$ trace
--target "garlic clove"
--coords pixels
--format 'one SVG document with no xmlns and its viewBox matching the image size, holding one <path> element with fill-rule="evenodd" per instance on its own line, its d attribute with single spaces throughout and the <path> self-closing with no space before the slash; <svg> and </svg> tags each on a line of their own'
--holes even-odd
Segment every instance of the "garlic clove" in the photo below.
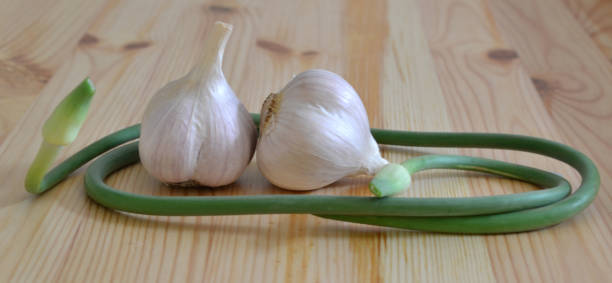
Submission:
<svg viewBox="0 0 612 283">
<path fill-rule="evenodd" d="M 271 183 L 282 188 L 296 190 L 308 190 L 320 188 L 330 184 L 346 176 L 358 174 L 374 174 L 388 163 L 381 155 L 377 143 L 371 135 L 366 111 L 361 100 L 351 85 L 338 75 L 330 71 L 314 69 L 306 71 L 296 76 L 278 93 L 271 94 L 263 104 L 259 138 L 257 148 L 257 164 L 261 172 Z"/>
<path fill-rule="evenodd" d="M 147 171 L 162 182 L 180 185 L 190 185 L 221 186 L 234 182 L 242 173 L 252 158 L 257 138 L 257 129 L 249 113 L 236 96 L 226 80 L 222 71 L 222 58 L 233 26 L 217 21 L 205 41 L 205 52 L 201 59 L 187 75 L 169 83 L 158 91 L 152 98 L 147 106 L 142 123 L 139 150 L 141 161 Z"/>
</svg>

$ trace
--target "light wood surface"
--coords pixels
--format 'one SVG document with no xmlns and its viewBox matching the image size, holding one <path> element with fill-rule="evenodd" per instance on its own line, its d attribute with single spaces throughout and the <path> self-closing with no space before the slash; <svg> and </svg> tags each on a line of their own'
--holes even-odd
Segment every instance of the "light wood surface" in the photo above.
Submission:
<svg viewBox="0 0 612 283">
<path fill-rule="evenodd" d="M 408 1 L 175 1 L 153 0 L 125 1 L 81 1 L 1 0 L 0 21 L 0 180 L 0 282 L 458 282 L 604 282 L 612 276 L 612 160 L 612 82 L 610 4 L 604 1 L 573 0 L 557 1 L 470 1 L 466 0 Z M 564 142 L 585 152 L 595 160 L 602 175 L 602 186 L 596 201 L 580 215 L 549 229 L 520 234 L 479 236 L 432 234 L 336 222 L 307 215 L 268 215 L 197 217 L 150 217 L 110 211 L 90 201 L 84 192 L 82 169 L 42 197 L 29 195 L 23 188 L 24 176 L 41 140 L 40 127 L 56 103 L 85 76 L 90 75 L 98 88 L 89 117 L 76 141 L 61 154 L 63 159 L 96 139 L 125 126 L 139 122 L 147 100 L 163 84 L 184 74 L 201 52 L 202 39 L 216 19 L 234 24 L 234 31 L 226 51 L 223 68 L 230 84 L 250 112 L 257 112 L 267 94 L 282 87 L 293 75 L 309 68 L 325 68 L 343 75 L 361 95 L 373 127 L 409 130 L 506 132 L 538 136 Z M 480 175 L 440 170 L 416 175 L 413 186 L 404 196 L 464 196 L 512 193 L 534 189 L 527 184 Z M 170 189 L 158 183 L 138 164 L 110 177 L 109 183 L 126 191 L 160 195 L 290 194 L 269 184 L 252 163 L 237 183 L 220 189 Z M 458 153 L 482 156 L 529 165 L 564 174 L 575 186 L 580 180 L 576 173 L 561 163 L 533 155 L 506 151 L 383 147 L 384 157 L 397 162 L 423 153 Z M 368 195 L 366 177 L 349 178 L 311 194 Z"/>
<path fill-rule="evenodd" d="M 606 56 L 611 63 L 612 61 L 612 17 L 609 16 L 612 14 L 612 2 L 607 0 L 564 0 L 570 12 L 580 24 L 593 41 L 602 51 Z"/>
</svg>

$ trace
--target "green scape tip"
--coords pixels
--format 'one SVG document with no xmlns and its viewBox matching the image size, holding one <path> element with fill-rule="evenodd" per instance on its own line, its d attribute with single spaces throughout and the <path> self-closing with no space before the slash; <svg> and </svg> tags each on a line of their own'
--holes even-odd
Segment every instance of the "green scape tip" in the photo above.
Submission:
<svg viewBox="0 0 612 283">
<path fill-rule="evenodd" d="M 372 193 L 378 197 L 383 197 L 392 195 L 403 191 L 409 187 L 411 182 L 411 178 L 410 173 L 406 168 L 401 165 L 394 163 L 390 163 L 381 169 L 375 176 L 369 184 L 369 188 Z"/>
<path fill-rule="evenodd" d="M 92 81 L 87 77 L 65 97 L 59 104 L 45 123 L 42 130 L 44 140 L 49 144 L 58 145 L 66 145 L 74 141 L 86 117 L 91 100 L 95 92 L 95 87 Z"/>
</svg>

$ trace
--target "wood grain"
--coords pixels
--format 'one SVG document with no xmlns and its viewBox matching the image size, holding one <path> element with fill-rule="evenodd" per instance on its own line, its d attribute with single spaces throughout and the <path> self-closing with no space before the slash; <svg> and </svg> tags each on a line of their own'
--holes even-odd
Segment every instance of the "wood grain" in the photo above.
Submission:
<svg viewBox="0 0 612 283">
<path fill-rule="evenodd" d="M 518 37 L 520 35 L 541 33 L 539 38 L 546 38 L 545 46 L 549 48 L 556 43 L 551 37 L 561 34 L 552 24 L 573 19 L 557 18 L 548 26 L 539 23 L 558 15 L 549 13 L 552 5 L 543 5 L 541 9 L 530 7 L 528 3 L 521 4 L 521 12 L 529 11 L 532 16 L 526 21 L 523 14 L 511 14 L 516 10 L 496 2 L 490 4 L 498 13 L 492 14 L 487 3 L 460 0 L 450 1 L 422 2 L 424 18 L 429 20 L 426 24 L 431 49 L 434 56 L 450 111 L 459 130 L 506 132 L 533 135 L 576 144 L 571 138 L 566 139 L 556 130 L 582 132 L 586 128 L 569 128 L 567 124 L 555 123 L 555 115 L 567 115 L 558 110 L 551 110 L 549 102 L 541 98 L 542 89 L 529 73 L 529 63 L 541 58 L 547 50 L 531 38 Z M 596 282 L 605 281 L 605 275 L 610 266 L 608 250 L 610 232 L 607 225 L 609 215 L 602 215 L 600 210 L 605 210 L 606 197 L 600 195 L 598 201 L 584 213 L 560 225 L 537 233 L 530 233 L 501 237 L 487 237 L 489 252 L 498 281 L 576 281 L 581 279 Z M 567 167 L 546 159 L 524 154 L 509 154 L 487 151 L 483 155 L 544 168 L 571 177 L 574 184 L 579 181 Z M 592 242 L 605 250 L 584 248 L 584 242 Z M 564 239 L 564 250 L 557 250 L 557 239 Z M 571 54 L 582 54 L 599 50 L 592 48 Z M 490 185 L 479 183 L 474 186 L 490 190 Z M 610 85 L 602 82 L 591 81 L 589 85 Z M 564 42 L 565 50 L 576 48 L 571 44 Z M 575 29 L 572 34 L 578 37 L 585 34 Z M 584 259 L 578 262 L 567 259 L 571 256 Z M 576 105 L 591 110 L 593 105 Z M 611 105 L 609 102 L 599 100 L 595 103 Z M 588 115 L 580 115 L 575 119 L 586 119 Z M 600 149 L 603 153 L 610 148 L 605 147 Z M 532 52 L 523 58 L 525 52 Z M 596 158 L 595 152 L 590 153 Z"/>
<path fill-rule="evenodd" d="M 593 41 L 605 55 L 612 65 L 612 16 L 612 2 L 605 0 L 563 0 L 572 16 L 573 15 Z"/>
<path fill-rule="evenodd" d="M 598 46 L 570 12 L 570 3 L 517 1 L 342 1 L 165 1 L 161 0 L 61 2 L 4 0 L 0 20 L 0 129 L 8 133 L 0 149 L 0 282 L 450 282 L 578 281 L 603 282 L 611 275 L 610 210 L 610 144 L 610 66 Z M 309 68 L 325 68 L 343 75 L 360 93 L 373 126 L 409 130 L 513 132 L 555 139 L 580 148 L 596 159 L 603 174 L 603 188 L 594 205 L 580 215 L 560 225 L 531 233 L 491 236 L 440 235 L 336 222 L 307 215 L 270 215 L 195 217 L 152 217 L 109 211 L 86 198 L 81 169 L 50 192 L 36 198 L 23 190 L 24 175 L 41 139 L 39 129 L 55 103 L 87 74 L 92 77 L 98 89 L 90 115 L 76 141 L 62 153 L 61 159 L 112 131 L 139 122 L 147 100 L 164 84 L 185 74 L 201 53 L 201 42 L 216 19 L 235 25 L 224 57 L 224 70 L 229 82 L 250 112 L 257 112 L 267 94 L 281 88 L 295 74 Z M 139 164 L 111 176 L 107 182 L 125 191 L 156 195 L 229 195 L 290 193 L 271 186 L 252 163 L 237 183 L 218 189 L 170 189 L 150 177 Z M 479 175 L 440 170 L 416 175 L 412 188 L 402 196 L 436 196 L 449 197 L 511 193 L 534 189 L 522 183 Z M 567 176 L 576 185 L 579 176 L 562 164 L 528 154 L 503 151 L 383 147 L 383 156 L 396 162 L 425 153 L 460 153 L 483 156 L 545 168 Z M 368 195 L 368 177 L 347 178 L 313 194 Z"/>
<path fill-rule="evenodd" d="M 568 273 L 573 280 L 603 280 L 607 277 L 598 277 L 602 270 L 610 270 L 612 265 L 612 255 L 600 252 L 612 250 L 612 243 L 609 236 L 601 236 L 611 233 L 610 221 L 612 217 L 609 203 L 611 199 L 612 166 L 607 157 L 612 151 L 612 145 L 609 141 L 612 136 L 610 131 L 612 122 L 612 66 L 589 38 L 588 34 L 581 32 L 581 26 L 572 17 L 566 7 L 554 1 L 528 3 L 524 1 L 508 5 L 497 3 L 491 7 L 505 38 L 516 45 L 520 55 L 524 58 L 525 67 L 534 82 L 539 95 L 555 125 L 569 143 L 591 156 L 599 167 L 602 184 L 598 197 L 590 208 L 576 219 L 583 218 L 590 233 L 581 233 L 578 240 L 582 242 L 596 242 L 599 249 L 581 245 L 562 253 L 567 264 L 580 271 L 580 274 Z M 578 251 L 582 251 L 589 254 L 588 259 L 575 262 L 567 259 Z M 529 26 L 520 23 L 521 19 L 531 19 Z M 559 60 L 550 60 L 558 56 L 563 56 L 563 61 Z M 530 42 L 529 48 L 518 42 Z M 530 32 L 529 36 L 523 34 L 528 28 Z M 565 23 L 563 27 L 558 27 L 560 22 Z"/>
<path fill-rule="evenodd" d="M 95 16 L 105 6 L 105 1 L 96 1 L 89 3 L 67 0 L 51 2 L 34 0 L 30 1 L 3 0 L 0 16 L 0 60 L 0 144 L 22 116 L 40 91 L 64 61 L 68 59 L 74 51 L 80 38 Z"/>
</svg>

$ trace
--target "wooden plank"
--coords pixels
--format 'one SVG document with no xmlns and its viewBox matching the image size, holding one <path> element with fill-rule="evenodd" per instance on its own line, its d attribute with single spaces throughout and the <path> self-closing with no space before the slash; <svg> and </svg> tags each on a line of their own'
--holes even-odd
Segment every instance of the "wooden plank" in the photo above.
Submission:
<svg viewBox="0 0 612 283">
<path fill-rule="evenodd" d="M 101 104 L 109 90 L 104 88 L 106 81 L 114 81 L 126 70 L 125 66 L 138 54 L 131 51 L 123 52 L 120 45 L 115 48 L 111 45 L 99 50 L 92 47 L 87 43 L 84 47 L 75 50 L 70 59 L 65 62 L 46 86 L 42 93 L 19 126 L 20 131 L 13 131 L 1 148 L 3 159 L 7 162 L 1 170 L 3 175 L 19 173 L 20 176 L 3 184 L 2 216 L 3 230 L 2 244 L 0 250 L 3 255 L 2 276 L 17 280 L 30 281 L 43 278 L 58 278 L 62 267 L 74 268 L 76 265 L 65 265 L 68 260 L 73 259 L 69 255 L 71 243 L 87 213 L 73 215 L 73 211 L 79 211 L 88 203 L 82 192 L 82 179 L 66 182 L 74 188 L 67 198 L 61 201 L 62 191 L 55 191 L 38 198 L 27 195 L 22 189 L 22 179 L 29 163 L 40 140 L 40 126 L 51 109 L 48 105 L 54 105 L 79 81 L 89 74 L 98 84 L 98 94 L 94 100 L 94 108 L 105 109 Z M 90 120 L 85 123 L 85 128 L 93 127 L 91 131 L 80 137 L 70 152 L 109 132 L 110 128 L 96 130 Z M 143 32 L 138 22 L 118 21 L 122 34 Z M 116 111 L 107 117 L 108 123 L 114 128 L 121 127 L 111 117 L 117 117 L 122 104 L 115 104 L 119 99 L 108 101 L 108 107 Z M 13 150 L 25 134 L 27 142 L 22 145 L 30 149 L 22 160 Z M 125 60 L 120 64 L 112 64 L 116 53 L 125 53 Z M 95 56 L 98 51 L 101 64 L 90 58 Z M 120 92 L 115 97 L 133 98 Z M 108 9 L 105 13 L 111 14 L 116 19 L 112 12 L 118 9 Z M 20 261 L 25 261 L 29 264 L 16 266 Z M 139 18 L 128 13 L 123 17 Z M 156 7 L 149 1 L 145 7 Z M 35 239 L 36 245 L 31 245 L 30 239 Z M 58 217 L 54 217 L 53 211 L 58 211 Z M 89 276 L 98 274 L 83 272 Z M 158 21 L 171 27 L 170 23 Z M 138 69 L 129 71 L 137 74 Z M 150 67 L 140 65 L 144 70 Z M 47 265 L 37 261 L 42 259 Z M 109 65 L 114 67 L 108 71 Z M 126 80 L 131 76 L 123 76 Z M 97 111 L 92 111 L 93 117 Z M 98 113 L 99 117 L 105 113 Z M 77 206 L 72 208 L 69 204 Z M 128 116 L 126 118 L 137 118 Z M 8 157 L 9 152 L 13 153 Z"/>
<path fill-rule="evenodd" d="M 563 0 L 569 11 L 576 19 L 582 27 L 599 48 L 605 55 L 612 65 L 612 16 L 612 2 L 604 0 Z"/>
<path fill-rule="evenodd" d="M 37 96 L 33 95 L 16 96 L 10 95 L 12 96 L 0 96 L 0 145 L 4 140 L 5 136 L 8 134 L 24 115 Z"/>
<path fill-rule="evenodd" d="M 538 10 L 526 3 L 516 4 L 514 8 L 529 12 L 532 17 L 527 20 L 499 2 L 495 2 L 497 13 L 491 14 L 485 2 L 453 1 L 420 2 L 430 45 L 453 120 L 458 130 L 507 132 L 540 136 L 554 140 L 574 142 L 557 132 L 557 128 L 562 132 L 569 130 L 558 123 L 549 115 L 550 109 L 546 101 L 541 101 L 529 75 L 529 63 L 543 59 L 533 56 L 526 59 L 520 51 L 542 47 L 531 43 L 535 41 L 550 45 L 555 43 L 547 32 L 552 25 L 537 31 L 548 34 L 538 34 L 534 31 L 534 22 L 550 15 L 550 6 L 543 5 Z M 600 196 L 594 205 L 582 214 L 558 226 L 535 233 L 488 237 L 488 248 L 496 278 L 501 282 L 545 281 L 584 280 L 596 282 L 606 278 L 609 268 L 610 249 L 599 249 L 609 246 L 610 231 L 605 227 L 608 216 L 600 211 L 608 205 L 606 196 Z M 549 160 L 516 153 L 509 154 L 486 151 L 463 151 L 531 165 L 557 172 L 570 177 L 574 185 L 578 181 L 574 173 Z M 495 22 L 502 18 L 507 22 L 498 28 Z M 589 39 L 581 38 L 570 41 L 582 44 Z M 560 22 L 566 23 L 572 19 L 555 19 L 556 26 Z M 506 35 L 511 34 L 505 27 L 512 30 L 513 39 L 506 40 Z M 569 40 L 556 46 L 567 49 Z M 571 30 L 570 35 L 580 34 L 581 30 Z M 585 54 L 592 50 L 583 50 L 572 54 Z M 568 260 L 569 256 L 582 259 L 580 261 Z M 597 102 L 604 105 L 612 105 L 605 100 Z M 540 38 L 522 38 L 518 36 L 531 36 Z M 485 185 L 484 190 L 490 190 L 490 186 Z M 573 146 L 582 145 L 576 141 Z M 560 59 L 552 63 L 562 63 Z"/>
<path fill-rule="evenodd" d="M 60 42 L 72 42 L 76 48 L 64 50 L 60 59 L 36 55 L 53 74 L 21 121 L 0 146 L 0 257 L 0 281 L 98 282 L 103 281 L 148 282 L 226 282 L 371 282 L 392 281 L 447 282 L 536 281 L 600 279 L 611 254 L 602 202 L 567 223 L 539 232 L 501 236 L 468 236 L 429 234 L 336 222 L 307 215 L 269 215 L 197 217 L 154 217 L 112 212 L 92 202 L 85 195 L 81 170 L 50 192 L 36 198 L 23 191 L 23 178 L 41 140 L 39 129 L 54 104 L 88 73 L 99 88 L 89 117 L 79 137 L 59 158 L 64 158 L 103 135 L 140 121 L 147 100 L 165 83 L 183 75 L 201 53 L 201 43 L 214 20 L 230 21 L 235 27 L 224 58 L 224 70 L 230 84 L 249 110 L 257 113 L 267 93 L 280 89 L 293 75 L 309 68 L 325 68 L 343 75 L 360 93 L 373 126 L 409 130 L 472 130 L 536 135 L 574 143 L 546 111 L 548 105 L 535 90 L 522 51 L 515 41 L 508 40 L 484 2 L 464 1 L 343 1 L 186 1 L 104 1 L 85 27 L 65 35 Z M 220 189 L 171 189 L 154 180 L 138 164 L 110 177 L 107 182 L 126 191 L 159 195 L 204 195 L 283 194 L 290 193 L 271 186 L 252 163 L 237 183 Z M 448 171 L 441 171 L 416 175 L 412 189 L 403 196 L 468 196 L 526 191 L 533 188 L 517 182 Z M 423 153 L 466 153 L 528 164 L 562 173 L 576 183 L 576 174 L 559 164 L 525 154 L 480 150 L 383 148 L 384 156 L 396 162 Z M 0 30 L 0 47 L 29 41 L 20 31 L 30 22 L 0 13 L 0 27 L 11 24 L 11 31 Z M 313 194 L 368 195 L 366 177 L 345 179 Z M 58 36 L 70 21 L 81 21 L 58 11 L 79 6 L 67 0 L 55 6 L 39 6 L 58 10 L 45 16 L 46 22 L 58 21 L 47 29 Z M 37 86 L 25 81 L 13 90 Z"/>
<path fill-rule="evenodd" d="M 97 14 L 103 10 L 106 1 L 90 1 L 86 2 L 67 0 L 57 1 L 21 0 L 4 0 L 0 13 L 0 57 L 0 144 L 33 102 L 40 91 L 64 61 L 69 59 L 81 37 Z"/>
<path fill-rule="evenodd" d="M 496 2 L 491 8 L 503 37 L 514 47 L 523 59 L 522 63 L 529 74 L 538 94 L 555 125 L 569 143 L 590 156 L 598 166 L 601 175 L 602 187 L 592 209 L 587 212 L 599 214 L 603 221 L 598 225 L 603 229 L 610 231 L 612 227 L 608 224 L 612 217 L 609 207 L 612 202 L 612 162 L 607 158 L 612 152 L 612 145 L 609 141 L 612 137 L 611 125 L 612 117 L 612 65 L 608 64 L 605 57 L 573 18 L 564 5 L 554 1 L 533 3 L 527 1 L 505 5 Z M 521 19 L 531 21 L 526 25 Z M 525 30 L 530 30 L 530 35 L 525 34 Z M 607 247 L 612 247 L 612 243 L 607 242 Z M 564 26 L 559 26 L 558 22 L 563 22 Z M 612 265 L 612 258 L 607 261 Z M 563 59 L 551 60 L 558 57 Z"/>
<path fill-rule="evenodd" d="M 448 127 L 448 119 L 438 104 L 441 96 L 416 98 L 441 116 L 430 120 L 408 96 L 392 101 L 396 95 L 380 91 L 392 82 L 405 81 L 410 83 L 393 85 L 393 89 L 402 92 L 435 88 L 437 83 L 413 2 L 392 1 L 388 6 L 381 2 L 345 3 L 322 1 L 294 5 L 284 1 L 257 3 L 218 3 L 147 1 L 146 5 L 132 2 L 115 3 L 96 18 L 81 45 L 51 80 L 19 126 L 22 131 L 13 131 L 1 148 L 0 174 L 6 180 L 0 193 L 2 203 L 0 250 L 0 275 L 6 279 L 33 281 L 51 278 L 56 281 L 105 281 L 113 279 L 124 281 L 263 281 L 268 282 L 335 281 L 362 281 L 405 280 L 451 281 L 457 278 L 473 281 L 492 279 L 484 243 L 483 239 L 415 233 L 334 222 L 303 215 L 287 215 L 224 217 L 147 217 L 121 214 L 107 210 L 87 200 L 82 185 L 82 173 L 64 182 L 53 191 L 40 197 L 29 196 L 21 189 L 24 174 L 40 140 L 38 129 L 52 106 L 85 74 L 90 74 L 98 86 L 93 109 L 77 141 L 67 149 L 62 158 L 106 133 L 139 121 L 146 101 L 161 85 L 184 74 L 199 53 L 199 45 L 212 21 L 221 19 L 235 24 L 235 32 L 228 46 L 224 69 L 230 82 L 249 110 L 257 112 L 266 94 L 281 88 L 293 74 L 315 66 L 332 70 L 344 75 L 361 93 L 374 125 L 402 128 L 407 126 L 405 117 L 388 115 L 399 106 L 414 107 L 412 127 Z M 152 179 L 138 165 L 109 178 L 110 183 L 128 191 L 166 195 L 189 195 L 277 193 L 288 193 L 270 186 L 252 164 L 237 184 L 218 190 L 169 189 Z M 416 181 L 417 189 L 407 194 L 428 195 L 470 195 L 465 182 L 452 175 L 445 179 Z M 367 195 L 367 178 L 353 178 L 314 193 Z M 409 68 L 412 75 L 396 73 L 389 63 L 414 57 L 423 57 Z M 404 14 L 398 11 L 411 11 L 412 26 L 403 25 Z M 410 154 L 387 151 L 390 158 L 401 160 Z M 441 185 L 450 189 L 438 192 L 431 188 Z M 393 50 L 400 50 L 401 59 Z M 234 272 L 237 263 L 241 272 Z"/>
<path fill-rule="evenodd" d="M 452 119 L 447 108 L 424 32 L 421 18 L 428 15 L 421 15 L 416 1 L 391 1 L 388 8 L 389 36 L 385 49 L 384 68 L 381 75 L 382 83 L 381 93 L 384 128 L 423 131 L 452 131 Z M 469 237 L 454 235 L 440 235 L 424 233 L 411 233 L 401 232 L 393 232 L 391 239 L 386 239 L 380 257 L 386 260 L 389 272 L 384 278 L 397 282 L 404 282 L 408 279 L 413 282 L 491 282 L 494 277 L 484 237 Z M 451 197 L 470 196 L 478 193 L 469 189 L 469 183 L 466 177 L 455 171 L 441 170 L 416 174 L 411 189 L 403 195 L 409 197 Z M 434 149 L 411 148 L 407 149 L 384 150 L 384 156 L 392 161 L 401 162 L 412 156 L 428 153 L 458 153 L 457 149 Z M 372 76 L 372 72 L 367 73 Z"/>
</svg>

